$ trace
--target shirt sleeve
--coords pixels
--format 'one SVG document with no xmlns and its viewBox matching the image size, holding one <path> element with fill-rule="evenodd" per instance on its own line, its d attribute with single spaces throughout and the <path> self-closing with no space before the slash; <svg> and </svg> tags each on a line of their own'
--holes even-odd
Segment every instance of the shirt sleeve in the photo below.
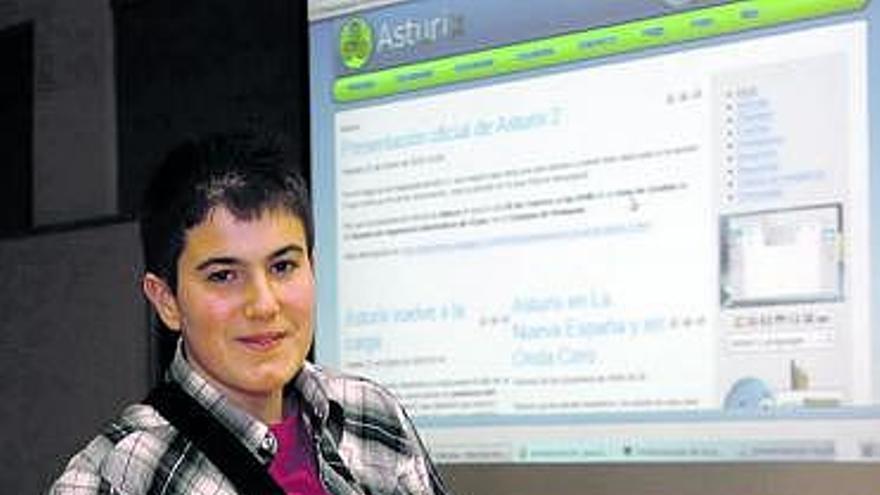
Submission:
<svg viewBox="0 0 880 495">
<path fill-rule="evenodd" d="M 399 419 L 411 449 L 411 454 L 402 465 L 398 480 L 404 493 L 435 495 L 451 495 L 422 441 L 413 423 L 406 413 L 400 403 L 396 404 Z"/>
<path fill-rule="evenodd" d="M 103 436 L 95 439 L 83 450 L 77 454 L 70 460 L 62 474 L 57 478 L 47 492 L 48 495 L 128 495 L 123 492 L 114 489 L 108 481 L 100 475 L 100 459 L 104 458 L 113 448 L 113 444 Z"/>
</svg>

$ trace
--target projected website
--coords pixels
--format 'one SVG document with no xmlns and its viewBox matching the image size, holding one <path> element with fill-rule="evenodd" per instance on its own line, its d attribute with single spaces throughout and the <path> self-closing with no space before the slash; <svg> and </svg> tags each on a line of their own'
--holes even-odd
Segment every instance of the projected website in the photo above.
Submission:
<svg viewBox="0 0 880 495">
<path fill-rule="evenodd" d="M 869 94 L 871 11 L 858 2 L 756 2 L 631 2 L 633 22 L 625 18 L 583 30 L 492 46 L 464 44 L 472 15 L 466 2 L 402 2 L 378 10 L 314 20 L 311 29 L 346 38 L 355 22 L 371 28 L 376 70 L 355 70 L 344 48 L 336 56 L 331 85 L 313 84 L 316 125 L 314 179 L 318 216 L 319 283 L 322 287 L 317 346 L 318 361 L 384 383 L 401 399 L 439 460 L 453 462 L 694 461 L 880 459 L 877 335 L 872 330 L 871 178 Z M 393 57 L 445 42 L 465 47 L 457 52 L 395 63 Z M 560 46 L 576 35 L 583 50 L 605 49 L 603 57 L 572 55 Z M 763 16 L 778 19 L 753 30 L 742 27 Z M 665 5 L 645 21 L 644 3 Z M 715 26 L 721 35 L 688 34 Z"/>
</svg>

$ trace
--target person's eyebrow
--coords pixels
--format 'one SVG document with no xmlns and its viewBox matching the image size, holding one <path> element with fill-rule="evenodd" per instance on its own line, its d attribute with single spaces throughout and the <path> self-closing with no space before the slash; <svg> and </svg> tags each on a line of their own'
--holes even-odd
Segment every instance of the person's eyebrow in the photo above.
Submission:
<svg viewBox="0 0 880 495">
<path fill-rule="evenodd" d="M 236 258 L 232 257 L 212 257 L 200 263 L 196 267 L 196 271 L 201 271 L 211 266 L 216 265 L 232 265 L 241 264 L 241 261 Z"/>
<path fill-rule="evenodd" d="M 295 244 L 291 244 L 283 247 L 273 252 L 268 258 L 272 259 L 276 258 L 290 254 L 300 254 L 304 253 L 304 249 L 299 245 Z"/>
</svg>

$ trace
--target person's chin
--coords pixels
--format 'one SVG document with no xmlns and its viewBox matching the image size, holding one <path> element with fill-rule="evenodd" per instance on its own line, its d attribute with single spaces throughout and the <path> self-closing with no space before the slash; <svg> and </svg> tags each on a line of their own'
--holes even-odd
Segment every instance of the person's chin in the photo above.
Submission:
<svg viewBox="0 0 880 495">
<path fill-rule="evenodd" d="M 265 368 L 261 370 L 255 370 L 254 374 L 257 378 L 254 385 L 264 390 L 276 390 L 282 387 L 293 378 L 299 368 L 292 368 L 289 361 L 279 365 L 269 368 Z"/>
</svg>

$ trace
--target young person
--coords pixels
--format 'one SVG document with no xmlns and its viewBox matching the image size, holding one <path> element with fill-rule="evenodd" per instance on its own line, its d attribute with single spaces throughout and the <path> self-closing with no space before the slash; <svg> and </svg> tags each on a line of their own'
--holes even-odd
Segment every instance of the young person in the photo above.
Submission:
<svg viewBox="0 0 880 495">
<path fill-rule="evenodd" d="M 181 337 L 164 381 L 143 404 L 131 405 L 71 461 L 49 491 L 55 494 L 331 494 L 443 494 L 447 492 L 413 426 L 398 403 L 383 387 L 364 379 L 333 373 L 305 360 L 313 340 L 314 280 L 312 262 L 312 223 L 306 185 L 293 171 L 295 166 L 273 139 L 260 136 L 226 134 L 185 143 L 168 154 L 148 188 L 140 221 L 146 272 L 142 280 L 143 291 L 163 324 Z"/>
</svg>

